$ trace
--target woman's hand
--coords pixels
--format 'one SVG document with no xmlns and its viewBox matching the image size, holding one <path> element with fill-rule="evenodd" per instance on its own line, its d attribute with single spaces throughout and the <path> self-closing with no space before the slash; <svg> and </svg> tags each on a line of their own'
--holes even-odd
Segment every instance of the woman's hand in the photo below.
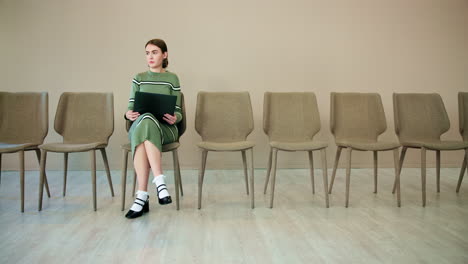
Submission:
<svg viewBox="0 0 468 264">
<path fill-rule="evenodd" d="M 167 113 L 163 116 L 163 120 L 164 120 L 171 125 L 172 125 L 176 122 L 177 118 L 175 115 L 171 115 Z"/>
<path fill-rule="evenodd" d="M 132 111 L 134 110 L 130 110 L 128 111 L 127 111 L 125 115 L 127 119 L 129 119 L 130 121 L 134 121 L 141 115 L 137 112 Z"/>
</svg>

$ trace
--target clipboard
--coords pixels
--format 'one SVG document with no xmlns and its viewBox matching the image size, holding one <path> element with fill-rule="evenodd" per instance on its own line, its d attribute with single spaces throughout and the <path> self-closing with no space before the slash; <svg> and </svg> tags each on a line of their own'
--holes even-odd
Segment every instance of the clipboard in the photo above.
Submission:
<svg viewBox="0 0 468 264">
<path fill-rule="evenodd" d="M 164 121 L 163 116 L 167 113 L 173 115 L 175 110 L 177 96 L 160 94 L 155 93 L 141 92 L 137 91 L 135 94 L 134 110 L 132 110 L 141 114 L 150 113 L 160 121 Z"/>
</svg>

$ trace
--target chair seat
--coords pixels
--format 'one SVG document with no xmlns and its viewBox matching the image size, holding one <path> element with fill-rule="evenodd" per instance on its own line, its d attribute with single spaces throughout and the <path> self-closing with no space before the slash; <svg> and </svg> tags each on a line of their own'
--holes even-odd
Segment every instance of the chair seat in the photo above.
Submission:
<svg viewBox="0 0 468 264">
<path fill-rule="evenodd" d="M 54 152 L 61 152 L 65 153 L 72 152 L 81 152 L 88 151 L 94 149 L 104 148 L 108 145 L 104 142 L 95 142 L 93 143 L 74 144 L 70 143 L 51 143 L 40 145 L 39 148 L 47 151 Z"/>
<path fill-rule="evenodd" d="M 1 143 L 0 141 L 0 153 L 9 153 L 16 152 L 21 150 L 25 150 L 37 147 L 38 144 L 36 143 L 29 143 L 17 144 Z"/>
<path fill-rule="evenodd" d="M 178 148 L 180 145 L 180 143 L 178 142 L 174 142 L 172 143 L 166 144 L 162 146 L 162 152 L 166 152 L 171 151 Z"/>
<path fill-rule="evenodd" d="M 171 151 L 178 148 L 180 145 L 180 143 L 178 142 L 174 142 L 172 143 L 166 144 L 162 146 L 162 152 L 166 152 Z M 122 149 L 127 151 L 130 152 L 131 150 L 131 144 L 129 143 L 121 145 L 121 147 Z"/>
<path fill-rule="evenodd" d="M 401 145 L 403 146 L 413 148 L 420 148 L 424 146 L 425 148 L 433 150 L 460 150 L 466 148 L 468 148 L 468 142 L 464 141 L 431 141 L 433 142 L 427 141 L 419 141 L 403 142 L 402 140 Z"/>
<path fill-rule="evenodd" d="M 428 149 L 435 150 L 459 150 L 463 149 L 468 148 L 468 142 L 466 141 L 442 141 L 438 142 L 424 143 L 423 146 Z"/>
<path fill-rule="evenodd" d="M 250 141 L 229 142 L 222 143 L 214 142 L 209 142 L 203 141 L 199 143 L 198 142 L 197 146 L 203 149 L 213 151 L 237 151 L 249 149 L 255 146 L 255 143 Z"/>
<path fill-rule="evenodd" d="M 130 152 L 131 150 L 131 144 L 129 143 L 128 143 L 121 145 L 121 147 L 122 149 Z"/>
<path fill-rule="evenodd" d="M 328 144 L 327 142 L 312 141 L 294 142 L 286 142 L 272 141 L 269 143 L 271 147 L 282 150 L 287 151 L 302 151 L 317 150 L 325 148 L 329 145 Z"/>
<path fill-rule="evenodd" d="M 395 149 L 401 146 L 400 145 L 400 144 L 396 142 L 376 142 L 344 141 L 338 141 L 337 140 L 336 145 L 342 147 L 350 147 L 353 149 L 364 151 L 382 151 Z"/>
</svg>

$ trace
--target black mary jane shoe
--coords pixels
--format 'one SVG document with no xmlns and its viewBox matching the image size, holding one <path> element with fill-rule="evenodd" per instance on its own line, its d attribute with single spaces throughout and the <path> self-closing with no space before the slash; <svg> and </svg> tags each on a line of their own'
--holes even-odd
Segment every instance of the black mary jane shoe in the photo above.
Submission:
<svg viewBox="0 0 468 264">
<path fill-rule="evenodd" d="M 149 200 L 145 201 L 141 201 L 143 200 L 137 198 L 137 199 L 135 202 L 138 200 L 144 203 L 143 206 L 142 210 L 137 212 L 132 210 L 129 210 L 125 216 L 125 217 L 129 219 L 133 219 L 141 216 L 145 213 L 149 212 Z"/>
<path fill-rule="evenodd" d="M 159 204 L 164 205 L 172 203 L 172 201 L 171 196 L 166 196 L 168 197 L 165 197 L 161 199 L 158 198 L 159 202 Z"/>
<path fill-rule="evenodd" d="M 159 198 L 159 193 L 164 190 L 168 190 L 167 189 L 165 184 L 160 184 L 162 185 L 158 185 L 156 188 L 158 199 L 159 204 L 164 205 L 172 203 L 172 201 L 171 196 L 167 196 L 162 198 Z"/>
</svg>

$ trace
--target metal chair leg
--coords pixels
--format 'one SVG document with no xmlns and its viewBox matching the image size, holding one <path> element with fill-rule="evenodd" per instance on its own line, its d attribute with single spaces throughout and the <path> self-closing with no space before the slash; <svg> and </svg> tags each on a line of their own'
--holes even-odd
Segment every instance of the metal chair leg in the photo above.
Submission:
<svg viewBox="0 0 468 264">
<path fill-rule="evenodd" d="M 272 166 L 272 176 L 271 187 L 270 204 L 270 208 L 273 208 L 273 204 L 275 187 L 276 174 L 277 158 L 278 149 L 273 149 Z"/>
<path fill-rule="evenodd" d="M 249 189 L 248 178 L 247 165 L 246 156 L 246 152 L 244 149 L 242 152 L 241 150 L 242 156 L 243 165 L 244 173 L 245 182 L 246 190 L 246 194 L 249 195 Z"/>
<path fill-rule="evenodd" d="M 464 161 L 463 159 L 462 167 L 460 172 L 459 179 L 457 185 L 456 192 L 458 193 L 460 189 L 463 179 L 467 165 L 468 161 L 468 149 L 466 149 L 465 152 Z"/>
<path fill-rule="evenodd" d="M 270 149 L 267 168 L 266 178 L 264 186 L 264 194 L 266 194 L 267 189 L 270 177 L 272 161 L 272 155 L 273 151 L 271 147 Z"/>
<path fill-rule="evenodd" d="M 337 166 L 338 166 L 341 153 L 343 147 L 338 146 L 336 153 L 334 165 L 332 173 L 332 176 L 329 189 L 329 194 L 331 194 L 335 178 L 336 174 Z"/>
<path fill-rule="evenodd" d="M 422 206 L 425 207 L 426 203 L 426 150 L 423 146 L 421 149 L 421 175 L 422 193 Z"/>
<path fill-rule="evenodd" d="M 125 202 L 126 184 L 127 172 L 128 156 L 128 152 L 127 150 L 123 150 L 122 166 L 121 179 L 121 191 L 122 199 L 121 210 L 123 211 L 125 207 Z"/>
<path fill-rule="evenodd" d="M 111 175 L 110 171 L 107 157 L 106 153 L 105 148 L 101 148 L 103 149 L 100 149 L 104 163 L 106 171 L 107 178 L 110 188 L 112 197 L 114 197 L 114 193 L 112 181 Z"/>
<path fill-rule="evenodd" d="M 326 149 L 324 148 L 319 151 L 321 151 L 322 169 L 323 178 L 324 192 L 325 198 L 326 208 L 329 208 L 329 204 L 328 185 L 328 181 L 327 168 L 326 153 Z"/>
<path fill-rule="evenodd" d="M 97 194 L 96 189 L 96 153 L 94 149 L 90 151 L 91 163 L 91 174 L 92 184 L 93 202 L 93 208 L 95 212 L 97 209 L 97 203 L 96 198 Z"/>
<path fill-rule="evenodd" d="M 315 194 L 315 183 L 314 170 L 313 155 L 312 151 L 308 151 L 309 162 L 310 170 L 311 181 L 312 189 L 312 194 Z"/>
<path fill-rule="evenodd" d="M 345 207 L 347 208 L 349 204 L 349 197 L 350 183 L 351 165 L 351 160 L 352 148 L 348 147 L 347 150 L 347 159 L 346 178 L 346 196 Z"/>
<path fill-rule="evenodd" d="M 207 155 L 208 151 L 206 150 L 202 150 L 201 166 L 200 167 L 198 181 L 198 209 L 201 209 L 202 190 L 203 181 L 204 179 L 204 175 L 206 163 Z"/>
</svg>

